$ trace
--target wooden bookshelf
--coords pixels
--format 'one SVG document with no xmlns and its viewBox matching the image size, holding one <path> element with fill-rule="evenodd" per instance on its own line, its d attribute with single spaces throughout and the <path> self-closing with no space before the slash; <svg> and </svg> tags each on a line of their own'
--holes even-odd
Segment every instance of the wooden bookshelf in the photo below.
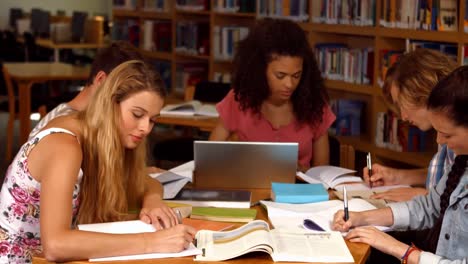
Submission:
<svg viewBox="0 0 468 264">
<path fill-rule="evenodd" d="M 374 51 L 373 78 L 370 84 L 357 84 L 334 80 L 326 80 L 325 85 L 333 95 L 332 98 L 356 98 L 363 99 L 366 103 L 366 113 L 362 120 L 365 124 L 365 130 L 362 137 L 338 137 L 342 143 L 351 144 L 358 150 L 372 153 L 381 157 L 419 167 L 426 167 L 431 158 L 433 153 L 399 152 L 377 147 L 374 142 L 376 127 L 376 113 L 385 109 L 383 102 L 381 88 L 378 81 L 380 74 L 380 51 L 387 49 L 405 49 L 406 39 L 450 43 L 458 46 L 458 54 L 457 58 L 460 63 L 463 61 L 461 49 L 468 44 L 468 33 L 464 33 L 465 1 L 458 0 L 458 30 L 453 32 L 419 30 L 383 27 L 380 23 L 383 0 L 376 0 L 375 9 L 375 22 L 373 26 L 363 26 L 336 24 L 314 23 L 312 17 L 312 8 L 314 0 L 308 0 L 308 21 L 297 22 L 308 34 L 311 45 L 330 42 L 344 43 L 353 48 L 370 48 Z M 170 20 L 172 25 L 172 47 L 171 52 L 156 52 L 144 51 L 145 55 L 153 59 L 165 60 L 171 63 L 171 72 L 172 84 L 176 84 L 176 64 L 185 60 L 194 60 L 206 63 L 208 71 L 208 78 L 213 80 L 215 72 L 230 72 L 232 60 L 225 60 L 215 59 L 213 45 L 214 26 L 252 26 L 260 16 L 254 13 L 221 12 L 214 8 L 219 0 L 209 0 L 209 10 L 198 11 L 176 10 L 174 1 L 168 1 L 171 5 L 168 12 L 157 12 L 143 11 L 143 0 L 137 0 L 137 5 L 134 10 L 113 9 L 115 19 L 121 19 L 127 17 L 131 19 L 139 19 L 141 27 L 139 40 L 143 39 L 143 25 L 145 20 Z M 208 23 L 209 27 L 209 55 L 189 55 L 181 53 L 175 50 L 176 36 L 176 25 L 177 21 L 194 21 Z M 171 95 L 183 99 L 180 91 Z M 143 45 L 141 40 L 139 45 Z"/>
</svg>

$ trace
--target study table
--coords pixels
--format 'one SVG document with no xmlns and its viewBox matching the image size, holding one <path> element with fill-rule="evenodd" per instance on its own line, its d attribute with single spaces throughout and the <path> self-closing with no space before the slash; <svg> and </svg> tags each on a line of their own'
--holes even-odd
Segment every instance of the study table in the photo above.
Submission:
<svg viewBox="0 0 468 264">
<path fill-rule="evenodd" d="M 135 264 L 139 263 L 146 264 L 154 263 L 169 264 L 203 263 L 231 263 L 262 264 L 270 264 L 274 263 L 269 255 L 265 253 L 253 252 L 228 261 L 212 262 L 204 262 L 194 261 L 192 256 L 188 257 L 176 258 L 154 259 L 141 260 L 123 261 L 97 262 L 91 262 L 94 263 L 121 264 Z M 370 246 L 362 243 L 352 243 L 346 240 L 346 243 L 354 259 L 354 263 L 363 264 L 365 263 L 370 253 Z M 270 197 L 270 190 L 261 189 L 252 190 L 252 201 L 256 201 Z M 252 207 L 257 210 L 257 219 L 261 219 L 269 222 L 268 219 L 266 210 L 262 207 L 257 205 L 257 206 Z M 42 256 L 33 257 L 32 264 L 51 264 L 51 262 L 46 261 Z M 84 260 L 82 261 L 78 261 L 66 262 L 70 264 L 80 264 L 91 263 Z"/>
<path fill-rule="evenodd" d="M 33 84 L 56 80 L 85 80 L 89 77 L 90 67 L 75 66 L 70 64 L 50 62 L 19 62 L 17 63 L 3 63 L 4 67 L 13 81 L 17 83 L 18 88 L 20 131 L 19 144 L 21 145 L 27 140 L 31 124 L 30 118 L 31 110 L 31 88 Z"/>
<path fill-rule="evenodd" d="M 54 62 L 59 62 L 60 58 L 59 53 L 60 49 L 97 49 L 102 48 L 106 46 L 106 44 L 102 43 L 98 43 L 76 42 L 63 42 L 57 43 L 52 40 L 53 39 L 43 38 L 36 38 L 35 41 L 36 45 L 44 48 L 53 49 L 54 51 Z M 24 42 L 24 38 L 18 38 L 19 43 L 20 42 Z"/>
<path fill-rule="evenodd" d="M 198 116 L 184 116 L 168 115 L 164 115 L 157 118 L 157 124 L 177 125 L 197 128 L 203 131 L 211 132 L 215 127 L 218 121 L 218 117 Z"/>
</svg>

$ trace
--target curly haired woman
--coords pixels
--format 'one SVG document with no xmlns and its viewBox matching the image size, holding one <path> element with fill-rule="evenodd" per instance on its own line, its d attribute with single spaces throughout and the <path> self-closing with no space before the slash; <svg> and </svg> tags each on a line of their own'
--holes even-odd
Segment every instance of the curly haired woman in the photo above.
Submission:
<svg viewBox="0 0 468 264">
<path fill-rule="evenodd" d="M 299 142 L 299 155 L 298 166 L 300 170 L 305 170 L 311 166 L 329 164 L 329 147 L 327 130 L 336 118 L 328 104 L 328 96 L 323 84 L 323 80 L 305 33 L 297 24 L 292 21 L 266 18 L 260 21 L 253 27 L 246 38 L 240 42 L 234 60 L 232 89 L 224 99 L 216 106 L 220 116 L 220 120 L 210 136 L 210 140 L 225 140 L 235 133 L 240 141 Z"/>
</svg>

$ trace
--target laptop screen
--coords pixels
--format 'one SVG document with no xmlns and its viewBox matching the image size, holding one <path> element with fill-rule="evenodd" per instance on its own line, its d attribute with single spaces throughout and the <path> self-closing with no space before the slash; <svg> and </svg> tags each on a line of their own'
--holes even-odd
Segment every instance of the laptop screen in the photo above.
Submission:
<svg viewBox="0 0 468 264">
<path fill-rule="evenodd" d="M 220 141 L 194 141 L 194 156 L 195 166 L 194 185 L 198 188 L 219 188 L 234 189 L 271 188 L 271 182 L 285 182 L 294 183 L 297 168 L 298 156 L 298 143 L 256 142 Z"/>
</svg>

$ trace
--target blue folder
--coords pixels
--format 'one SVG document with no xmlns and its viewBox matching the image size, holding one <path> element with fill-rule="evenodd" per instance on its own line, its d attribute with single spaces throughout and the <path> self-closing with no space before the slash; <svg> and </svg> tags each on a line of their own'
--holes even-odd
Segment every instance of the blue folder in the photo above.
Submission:
<svg viewBox="0 0 468 264">
<path fill-rule="evenodd" d="M 327 191 L 322 184 L 302 184 L 282 183 L 272 182 L 272 200 L 276 202 L 283 203 L 309 203 L 316 202 L 325 201 L 329 200 L 329 196 Z"/>
</svg>

